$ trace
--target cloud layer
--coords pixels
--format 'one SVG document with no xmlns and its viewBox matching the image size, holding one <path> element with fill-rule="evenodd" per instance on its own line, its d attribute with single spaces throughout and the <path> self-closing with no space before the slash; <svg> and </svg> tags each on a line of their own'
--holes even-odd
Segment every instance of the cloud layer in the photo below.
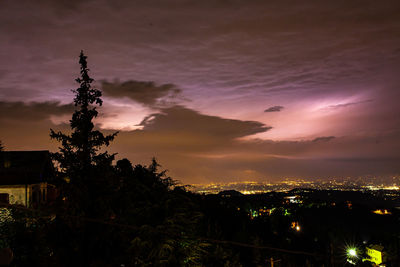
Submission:
<svg viewBox="0 0 400 267">
<path fill-rule="evenodd" d="M 78 86 L 73 80 L 80 74 L 77 59 L 81 48 L 87 53 L 91 76 L 98 81 L 97 86 L 103 89 L 105 103 L 97 125 L 104 130 L 123 130 L 115 142 L 115 151 L 139 162 L 156 155 L 172 174 L 185 181 L 244 179 L 255 177 L 281 177 L 285 175 L 316 176 L 344 173 L 353 174 L 400 172 L 394 163 L 398 157 L 400 115 L 400 79 L 397 72 L 400 68 L 399 1 L 317 1 L 258 1 L 168 0 L 155 2 L 122 0 L 54 1 L 4 0 L 0 5 L 0 29 L 0 137 L 9 149 L 40 149 L 49 147 L 48 128 L 58 126 L 64 129 L 73 106 L 69 105 L 73 97 L 71 90 Z"/>
<path fill-rule="evenodd" d="M 110 148 L 112 152 L 118 152 L 117 158 L 127 157 L 135 163 L 147 164 L 154 155 L 173 177 L 185 183 L 198 183 L 211 181 L 254 180 L 275 180 L 283 177 L 328 178 L 340 176 L 389 175 L 397 172 L 400 158 L 400 132 L 385 133 L 374 137 L 344 137 L 322 136 L 312 140 L 288 141 L 278 141 L 242 138 L 270 131 L 270 127 L 259 122 L 235 120 L 203 114 L 180 105 L 161 109 L 144 118 L 140 124 L 142 128 L 137 130 L 120 132 Z M 73 109 L 73 105 L 64 105 L 54 102 L 33 103 L 9 102 L 0 102 L 1 115 L 0 120 L 1 125 L 0 136 L 7 149 L 55 149 L 59 144 L 49 139 L 49 128 L 69 132 L 69 127 L 66 123 L 56 124 L 52 116 L 69 116 Z M 24 116 L 28 111 L 30 116 Z"/>
</svg>

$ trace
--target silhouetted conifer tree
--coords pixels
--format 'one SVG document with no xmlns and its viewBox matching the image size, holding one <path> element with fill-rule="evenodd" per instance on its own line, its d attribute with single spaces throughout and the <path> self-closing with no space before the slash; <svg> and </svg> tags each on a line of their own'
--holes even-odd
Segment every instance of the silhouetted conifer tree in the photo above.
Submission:
<svg viewBox="0 0 400 267">
<path fill-rule="evenodd" d="M 97 106 L 102 106 L 101 91 L 91 86 L 94 80 L 90 77 L 85 54 L 81 51 L 79 59 L 80 69 L 80 77 L 75 80 L 80 86 L 75 91 L 74 103 L 76 108 L 70 121 L 71 134 L 56 132 L 51 129 L 50 137 L 60 142 L 59 152 L 53 154 L 53 158 L 59 163 L 60 171 L 58 177 L 60 193 L 57 211 L 58 225 L 56 245 L 59 249 L 59 256 L 65 260 L 71 261 L 65 265 L 81 264 L 89 266 L 97 254 L 103 255 L 106 248 L 104 240 L 108 235 L 102 225 L 90 223 L 86 219 L 109 220 L 114 213 L 111 207 L 112 199 L 116 186 L 115 172 L 112 163 L 114 156 L 106 151 L 99 151 L 109 145 L 117 133 L 106 135 L 95 129 L 93 121 L 98 115 Z"/>
<path fill-rule="evenodd" d="M 61 186 L 61 192 L 62 196 L 66 202 L 80 213 L 85 213 L 85 206 L 92 201 L 87 197 L 94 197 L 88 192 L 92 191 L 90 187 L 94 187 L 103 180 L 104 174 L 97 176 L 102 168 L 110 166 L 114 156 L 106 152 L 98 152 L 103 146 L 107 146 L 113 140 L 117 133 L 105 136 L 99 131 L 94 129 L 93 119 L 98 115 L 95 105 L 102 106 L 101 91 L 91 86 L 93 79 L 89 77 L 86 57 L 81 50 L 79 60 L 81 77 L 77 78 L 76 82 L 80 84 L 79 88 L 73 91 L 75 94 L 74 103 L 77 108 L 73 114 L 70 124 L 72 132 L 70 135 L 60 132 L 56 132 L 51 129 L 51 138 L 61 142 L 60 151 L 53 154 L 55 160 L 59 163 L 64 180 Z"/>
</svg>

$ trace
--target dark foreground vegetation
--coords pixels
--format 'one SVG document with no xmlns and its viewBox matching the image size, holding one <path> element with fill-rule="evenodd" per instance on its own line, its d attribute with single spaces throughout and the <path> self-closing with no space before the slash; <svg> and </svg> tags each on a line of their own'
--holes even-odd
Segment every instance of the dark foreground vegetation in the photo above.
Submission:
<svg viewBox="0 0 400 267">
<path fill-rule="evenodd" d="M 118 134 L 106 136 L 94 128 L 93 119 L 97 116 L 96 105 L 102 105 L 101 91 L 92 88 L 85 56 L 80 53 L 81 77 L 76 80 L 81 85 L 75 92 L 75 111 L 70 122 L 71 133 L 67 134 L 51 130 L 51 138 L 60 142 L 60 151 L 53 155 L 58 170 L 52 183 L 57 187 L 58 195 L 54 202 L 34 208 L 27 208 L 20 206 L 7 206 L 2 212 L 0 223 L 0 248 L 12 250 L 13 256 L 10 266 L 343 266 L 347 263 L 346 249 L 353 246 L 360 252 L 353 264 L 367 266 L 373 266 L 369 261 L 363 262 L 363 248 L 369 244 L 379 244 L 385 247 L 387 255 L 387 266 L 399 266 L 397 254 L 400 248 L 399 214 L 392 202 L 388 203 L 385 198 L 371 193 L 297 190 L 286 193 L 274 193 L 246 196 L 236 192 L 226 192 L 216 195 L 202 195 L 191 193 L 160 171 L 158 163 L 154 160 L 147 166 L 137 165 L 133 166 L 129 160 L 123 159 L 113 164 L 114 156 L 104 150 Z M 377 214 L 370 211 L 388 208 L 387 214 Z"/>
</svg>

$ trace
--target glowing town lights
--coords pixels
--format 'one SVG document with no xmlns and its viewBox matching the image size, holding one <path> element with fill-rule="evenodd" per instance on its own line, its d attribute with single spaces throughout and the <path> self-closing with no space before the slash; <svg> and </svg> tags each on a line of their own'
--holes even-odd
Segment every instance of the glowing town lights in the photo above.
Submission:
<svg viewBox="0 0 400 267">
<path fill-rule="evenodd" d="M 391 215 L 392 213 L 386 209 L 380 209 L 372 211 L 374 213 L 380 215 Z"/>
<path fill-rule="evenodd" d="M 391 186 L 384 187 L 385 190 L 400 190 L 400 187 L 395 185 Z"/>
<path fill-rule="evenodd" d="M 298 232 L 302 229 L 301 228 L 298 222 L 292 222 L 291 224 L 291 228 Z"/>
</svg>

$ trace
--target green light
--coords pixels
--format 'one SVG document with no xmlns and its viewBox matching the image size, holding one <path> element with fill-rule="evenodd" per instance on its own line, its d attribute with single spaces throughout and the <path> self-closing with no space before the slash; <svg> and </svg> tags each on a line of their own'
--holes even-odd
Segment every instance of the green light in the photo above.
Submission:
<svg viewBox="0 0 400 267">
<path fill-rule="evenodd" d="M 357 257 L 357 252 L 355 248 L 349 248 L 347 251 L 348 256 L 355 257 Z"/>
<path fill-rule="evenodd" d="M 284 216 L 288 216 L 291 215 L 290 212 L 289 213 L 287 209 L 285 209 L 284 214 Z"/>
</svg>

